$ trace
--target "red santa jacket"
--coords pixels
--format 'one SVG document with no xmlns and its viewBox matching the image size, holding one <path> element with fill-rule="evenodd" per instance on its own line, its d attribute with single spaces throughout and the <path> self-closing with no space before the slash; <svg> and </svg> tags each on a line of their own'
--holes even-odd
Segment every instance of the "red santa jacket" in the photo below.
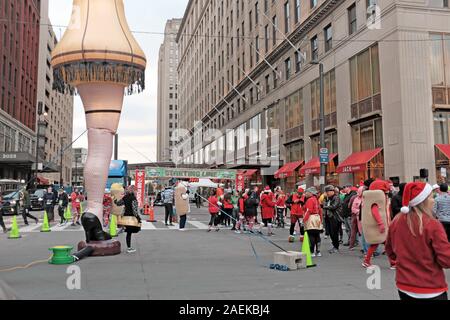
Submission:
<svg viewBox="0 0 450 320">
<path fill-rule="evenodd" d="M 245 201 L 248 197 L 249 196 L 245 194 L 245 195 L 242 196 L 239 200 L 239 212 L 242 214 L 244 214 L 245 210 Z"/>
<path fill-rule="evenodd" d="M 315 196 L 311 196 L 313 197 L 308 198 L 305 204 L 304 208 L 305 212 L 304 220 L 305 224 L 309 219 L 309 218 L 312 214 L 316 214 L 320 215 L 321 221 L 323 221 L 322 213 L 320 209 L 320 206 L 318 200 Z"/>
<path fill-rule="evenodd" d="M 281 208 L 285 208 L 286 206 L 286 195 L 282 194 L 280 196 L 279 194 L 276 200 L 276 206 Z"/>
<path fill-rule="evenodd" d="M 261 197 L 261 202 L 262 212 L 261 212 L 263 220 L 264 219 L 272 219 L 274 216 L 274 212 L 275 202 L 274 202 L 272 194 L 270 194 L 264 193 Z"/>
<path fill-rule="evenodd" d="M 225 209 L 233 209 L 234 207 L 232 203 L 230 202 L 232 201 L 226 200 L 224 198 L 223 203 L 224 210 Z"/>
<path fill-rule="evenodd" d="M 414 236 L 409 229 L 406 215 L 403 214 L 398 216 L 392 223 L 389 229 L 388 237 L 386 243 L 386 252 L 390 258 L 396 262 L 396 282 L 399 290 L 420 294 L 436 294 L 443 293 L 448 291 L 448 287 L 443 269 L 450 268 L 450 246 L 444 229 L 441 223 L 435 219 L 423 215 L 423 234 L 420 235 L 417 221 L 412 222 L 417 236 Z"/>
<path fill-rule="evenodd" d="M 305 202 L 305 198 L 304 195 L 300 196 L 299 197 L 298 193 L 295 193 L 292 199 L 293 203 L 291 207 L 291 214 L 294 215 L 298 216 L 302 216 L 304 215 L 303 206 Z"/>
<path fill-rule="evenodd" d="M 219 213 L 219 211 L 218 200 L 216 196 L 212 196 L 208 198 L 209 207 L 208 207 L 210 215 L 215 215 Z"/>
</svg>

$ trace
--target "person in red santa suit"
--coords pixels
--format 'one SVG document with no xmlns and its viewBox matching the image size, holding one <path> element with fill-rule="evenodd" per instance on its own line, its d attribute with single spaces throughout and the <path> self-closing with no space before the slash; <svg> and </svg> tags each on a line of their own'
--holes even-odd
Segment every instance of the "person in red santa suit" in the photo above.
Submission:
<svg viewBox="0 0 450 320">
<path fill-rule="evenodd" d="M 377 203 L 372 204 L 370 209 L 372 215 L 378 226 L 379 232 L 381 235 L 387 234 L 390 223 L 390 206 L 389 195 L 391 188 L 390 183 L 386 181 L 380 180 L 376 180 L 370 184 L 369 190 L 372 191 L 381 190 L 385 195 L 385 210 L 381 210 Z M 370 246 L 362 264 L 363 267 L 368 268 L 372 267 L 371 261 L 373 254 L 377 251 L 378 247 L 381 243 L 370 243 Z M 391 269 L 395 269 L 395 260 L 390 261 L 391 265 Z"/>
<path fill-rule="evenodd" d="M 410 183 L 405 186 L 403 197 L 403 207 L 400 214 L 396 216 L 391 225 L 386 242 L 386 252 L 390 258 L 396 261 L 396 283 L 401 300 L 427 299 L 432 300 L 448 300 L 448 285 L 446 281 L 444 270 L 450 268 L 450 246 L 443 226 L 433 215 L 434 200 L 432 187 L 428 184 L 422 183 Z"/>
<path fill-rule="evenodd" d="M 272 222 L 275 215 L 275 206 L 276 204 L 274 200 L 274 196 L 269 186 L 267 186 L 264 191 L 261 197 L 261 206 L 262 222 L 264 226 L 264 227 L 268 229 L 268 236 L 272 236 L 273 235 L 272 228 Z"/>
<path fill-rule="evenodd" d="M 303 188 L 299 187 L 297 191 L 297 193 L 293 194 L 292 198 L 291 215 L 290 238 L 289 237 L 290 242 L 293 242 L 294 238 L 294 233 L 296 224 L 298 223 L 300 227 L 301 236 L 300 241 L 303 241 L 304 232 L 303 221 L 302 221 L 304 213 L 303 206 L 305 203 L 305 198 L 304 194 L 305 190 Z"/>
</svg>

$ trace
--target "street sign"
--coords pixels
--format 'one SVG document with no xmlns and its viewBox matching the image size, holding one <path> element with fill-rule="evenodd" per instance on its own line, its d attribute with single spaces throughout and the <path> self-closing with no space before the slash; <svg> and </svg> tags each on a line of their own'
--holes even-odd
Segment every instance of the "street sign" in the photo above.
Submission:
<svg viewBox="0 0 450 320">
<path fill-rule="evenodd" d="M 330 160 L 329 159 L 329 150 L 326 148 L 321 148 L 320 151 L 320 163 L 323 164 L 328 164 Z"/>
</svg>

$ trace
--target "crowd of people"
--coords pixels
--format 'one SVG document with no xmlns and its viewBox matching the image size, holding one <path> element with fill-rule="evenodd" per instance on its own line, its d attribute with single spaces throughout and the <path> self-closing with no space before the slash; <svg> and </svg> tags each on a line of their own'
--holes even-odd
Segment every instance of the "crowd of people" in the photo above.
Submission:
<svg viewBox="0 0 450 320">
<path fill-rule="evenodd" d="M 237 233 L 248 232 L 256 232 L 270 236 L 274 235 L 274 227 L 284 228 L 286 219 L 290 218 L 289 241 L 293 243 L 298 235 L 300 241 L 304 241 L 304 234 L 308 233 L 312 257 L 322 257 L 321 248 L 322 238 L 330 238 L 332 246 L 328 251 L 329 255 L 342 253 L 342 247 L 347 247 L 350 252 L 359 248 L 363 254 L 362 267 L 373 268 L 372 260 L 374 256 L 386 255 L 392 270 L 396 270 L 400 299 L 447 299 L 447 285 L 443 269 L 450 268 L 450 199 L 449 188 L 446 184 L 431 186 L 424 183 L 401 184 L 396 188 L 390 181 L 376 180 L 367 180 L 356 186 L 346 185 L 342 187 L 326 186 L 322 194 L 315 187 L 307 188 L 299 187 L 293 194 L 287 194 L 279 186 L 272 191 L 269 186 L 260 192 L 258 188 L 248 189 L 242 192 L 224 192 L 223 188 L 211 191 L 208 201 L 208 209 L 211 216 L 208 232 L 220 230 L 220 226 L 230 226 L 230 219 L 233 220 L 232 229 Z"/>
</svg>

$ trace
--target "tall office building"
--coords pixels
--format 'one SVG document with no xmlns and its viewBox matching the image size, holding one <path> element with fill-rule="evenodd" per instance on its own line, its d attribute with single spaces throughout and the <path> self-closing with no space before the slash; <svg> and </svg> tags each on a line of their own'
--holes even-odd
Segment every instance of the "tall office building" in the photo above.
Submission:
<svg viewBox="0 0 450 320">
<path fill-rule="evenodd" d="M 37 101 L 42 103 L 43 107 L 43 111 L 48 115 L 45 117 L 46 127 L 40 130 L 40 140 L 42 141 L 40 153 L 49 170 L 44 170 L 54 172 L 44 172 L 41 176 L 52 184 L 59 184 L 61 172 L 61 150 L 66 149 L 62 157 L 62 180 L 64 185 L 71 185 L 72 147 L 66 148 L 72 143 L 74 97 L 68 94 L 61 94 L 52 88 L 53 84 L 53 70 L 50 63 L 51 59 L 51 53 L 58 41 L 48 16 L 49 8 L 49 0 L 41 0 L 41 19 L 39 49 L 38 83 L 37 92 Z"/>
<path fill-rule="evenodd" d="M 40 1 L 36 0 L 21 1 L 9 0 L 1 0 L 0 5 L 0 118 L 0 179 L 28 180 L 31 176 L 34 160 L 36 120 L 36 107 L 38 70 L 39 34 L 40 12 Z"/>
<path fill-rule="evenodd" d="M 157 135 L 157 158 L 158 162 L 166 162 L 171 160 L 171 151 L 174 145 L 174 141 L 171 141 L 173 131 L 178 128 L 178 78 L 177 74 L 178 58 L 178 50 L 176 42 L 176 38 L 181 21 L 181 19 L 172 19 L 166 22 L 164 41 L 159 50 L 158 73 L 158 96 Z"/>
<path fill-rule="evenodd" d="M 430 181 L 445 180 L 449 169 L 450 145 L 450 24 L 450 9 L 448 0 L 363 0 L 271 1 L 267 0 L 199 1 L 190 0 L 177 37 L 180 52 L 179 73 L 179 104 L 180 126 L 191 131 L 196 121 L 203 120 L 205 127 L 220 130 L 222 136 L 211 139 L 204 133 L 198 145 L 190 135 L 179 146 L 185 163 L 207 162 L 212 166 L 235 168 L 264 167 L 258 157 L 273 148 L 259 129 L 279 129 L 280 170 L 272 176 L 264 177 L 264 183 L 282 184 L 291 190 L 297 181 L 318 185 L 320 91 L 318 62 L 324 65 L 324 80 L 326 143 L 330 156 L 326 180 L 332 184 L 357 183 L 369 177 L 406 181 L 428 177 Z"/>
</svg>

